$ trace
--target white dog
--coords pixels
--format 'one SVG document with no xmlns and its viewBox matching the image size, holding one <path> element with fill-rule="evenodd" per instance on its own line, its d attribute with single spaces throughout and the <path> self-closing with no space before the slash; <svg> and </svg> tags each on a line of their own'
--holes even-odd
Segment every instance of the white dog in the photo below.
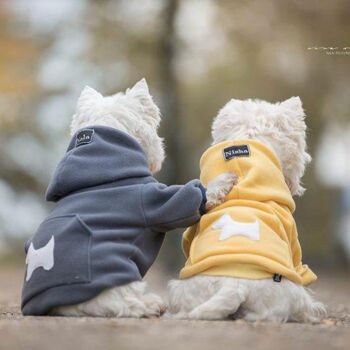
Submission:
<svg viewBox="0 0 350 350">
<path fill-rule="evenodd" d="M 203 184 L 209 178 L 208 173 L 215 174 L 220 171 L 219 167 L 236 166 L 238 180 L 225 204 L 202 217 L 200 224 L 190 228 L 185 234 L 183 244 L 188 260 L 180 275 L 182 279 L 169 282 L 169 310 L 173 317 L 192 319 L 218 320 L 233 317 L 251 321 L 264 320 L 280 322 L 292 321 L 305 322 L 315 322 L 325 315 L 325 309 L 322 303 L 315 301 L 309 292 L 303 287 L 317 277 L 305 265 L 301 265 L 301 252 L 295 229 L 289 229 L 289 224 L 293 222 L 291 215 L 294 203 L 291 195 L 302 195 L 304 191 L 301 181 L 306 165 L 312 159 L 306 150 L 306 126 L 300 97 L 293 97 L 283 102 L 274 104 L 257 100 L 231 100 L 221 109 L 212 126 L 213 147 L 203 155 L 201 162 Z M 289 270 L 273 261 L 278 247 L 282 247 L 277 259 L 286 260 L 285 265 L 290 264 Z M 260 245 L 269 236 L 276 243 L 275 247 L 262 249 Z M 242 222 L 238 222 L 226 214 L 216 221 L 218 213 L 229 212 L 233 209 L 232 214 L 243 218 Z M 281 233 L 281 238 L 273 234 L 269 225 Z M 270 256 L 269 262 L 263 261 L 259 254 Z M 295 234 L 294 238 L 282 235 L 286 228 L 289 235 Z M 228 146 L 231 142 L 235 146 L 222 149 L 221 145 Z M 237 258 L 237 252 L 247 254 Z M 255 165 L 254 157 L 262 162 Z M 218 254 L 219 249 L 224 249 L 222 255 Z M 217 161 L 218 166 L 210 167 Z M 284 248 L 291 244 L 290 250 Z M 271 271 L 271 266 L 277 270 Z"/>
<path fill-rule="evenodd" d="M 164 151 L 162 139 L 158 136 L 157 131 L 161 119 L 159 110 L 149 93 L 147 82 L 143 79 L 125 92 L 105 97 L 88 86 L 84 89 L 77 103 L 77 109 L 71 125 L 71 134 L 73 135 L 82 128 L 101 126 L 111 127 L 120 130 L 136 139 L 141 146 L 146 156 L 149 168 L 152 173 L 159 171 L 164 159 Z M 146 317 L 159 316 L 165 309 L 165 304 L 158 295 L 146 291 L 146 282 L 136 281 L 128 284 L 105 290 L 92 299 L 79 304 L 56 307 L 50 313 L 54 315 L 75 316 L 130 317 Z M 209 209 L 222 202 L 226 194 L 231 190 L 235 177 L 229 173 L 218 177 L 208 187 L 206 208 Z M 210 192 L 210 186 L 215 189 L 219 187 L 221 191 Z"/>
</svg>

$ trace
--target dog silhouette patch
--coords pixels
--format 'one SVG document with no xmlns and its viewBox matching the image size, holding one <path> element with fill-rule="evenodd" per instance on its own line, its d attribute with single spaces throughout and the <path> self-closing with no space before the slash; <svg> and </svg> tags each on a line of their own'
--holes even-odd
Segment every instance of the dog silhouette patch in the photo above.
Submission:
<svg viewBox="0 0 350 350">
<path fill-rule="evenodd" d="M 26 277 L 26 282 L 28 282 L 32 276 L 33 272 L 38 268 L 42 268 L 47 271 L 51 270 L 54 266 L 54 253 L 55 241 L 53 235 L 50 240 L 44 247 L 35 250 L 33 243 L 30 244 L 27 254 L 26 259 L 27 270 Z"/>
<path fill-rule="evenodd" d="M 219 239 L 220 241 L 228 239 L 234 236 L 243 236 L 248 238 L 252 240 L 260 240 L 259 228 L 259 224 L 258 219 L 253 223 L 238 222 L 232 219 L 230 215 L 225 214 L 211 226 L 214 230 L 220 229 L 221 231 Z"/>
</svg>

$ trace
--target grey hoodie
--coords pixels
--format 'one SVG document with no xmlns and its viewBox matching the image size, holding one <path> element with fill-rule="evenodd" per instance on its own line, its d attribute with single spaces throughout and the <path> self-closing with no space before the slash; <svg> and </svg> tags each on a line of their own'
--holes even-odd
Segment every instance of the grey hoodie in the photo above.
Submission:
<svg viewBox="0 0 350 350">
<path fill-rule="evenodd" d="M 165 232 L 174 228 L 191 226 L 198 221 L 204 210 L 206 200 L 205 191 L 198 179 L 183 185 L 167 186 L 156 181 L 150 173 L 145 155 L 137 141 L 128 135 L 112 128 L 99 126 L 80 130 L 72 139 L 65 156 L 59 164 L 46 193 L 46 200 L 58 202 L 52 212 L 40 226 L 35 234 L 26 244 L 27 268 L 22 294 L 22 311 L 24 315 L 45 315 L 54 307 L 80 303 L 91 299 L 107 288 L 141 280 L 154 261 L 161 247 Z"/>
</svg>

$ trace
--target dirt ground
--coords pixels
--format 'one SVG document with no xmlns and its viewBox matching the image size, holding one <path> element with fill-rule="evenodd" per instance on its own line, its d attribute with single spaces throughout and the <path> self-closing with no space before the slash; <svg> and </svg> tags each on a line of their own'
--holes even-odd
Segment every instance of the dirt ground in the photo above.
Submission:
<svg viewBox="0 0 350 350">
<path fill-rule="evenodd" d="M 188 348 L 192 350 L 223 349 L 272 349 L 280 350 L 289 349 L 350 349 L 350 279 L 348 275 L 342 274 L 319 274 L 319 280 L 314 287 L 317 297 L 327 304 L 329 317 L 320 324 L 302 324 L 290 323 L 281 325 L 268 323 L 248 323 L 241 321 L 223 321 L 219 322 L 199 321 L 183 321 L 164 319 L 114 319 L 35 317 L 23 317 L 20 312 L 19 305 L 22 271 L 19 267 L 10 266 L 0 268 L 0 349 L 52 350 L 59 349 L 116 349 L 120 350 L 155 349 L 167 350 Z M 159 274 L 153 273 L 148 278 L 149 282 L 159 293 L 164 295 L 165 279 L 160 279 Z"/>
</svg>

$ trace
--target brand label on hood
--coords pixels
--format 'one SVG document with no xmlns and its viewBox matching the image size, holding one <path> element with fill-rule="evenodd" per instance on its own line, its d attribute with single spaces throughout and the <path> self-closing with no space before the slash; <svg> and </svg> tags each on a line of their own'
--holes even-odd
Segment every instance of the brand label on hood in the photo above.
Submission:
<svg viewBox="0 0 350 350">
<path fill-rule="evenodd" d="M 77 147 L 82 145 L 91 143 L 93 140 L 94 130 L 92 129 L 84 129 L 77 134 L 76 138 L 76 142 L 75 146 Z"/>
<path fill-rule="evenodd" d="M 229 160 L 236 157 L 249 157 L 250 155 L 250 150 L 248 145 L 235 145 L 237 146 L 232 146 L 228 147 L 223 150 L 224 159 L 227 160 Z"/>
</svg>

